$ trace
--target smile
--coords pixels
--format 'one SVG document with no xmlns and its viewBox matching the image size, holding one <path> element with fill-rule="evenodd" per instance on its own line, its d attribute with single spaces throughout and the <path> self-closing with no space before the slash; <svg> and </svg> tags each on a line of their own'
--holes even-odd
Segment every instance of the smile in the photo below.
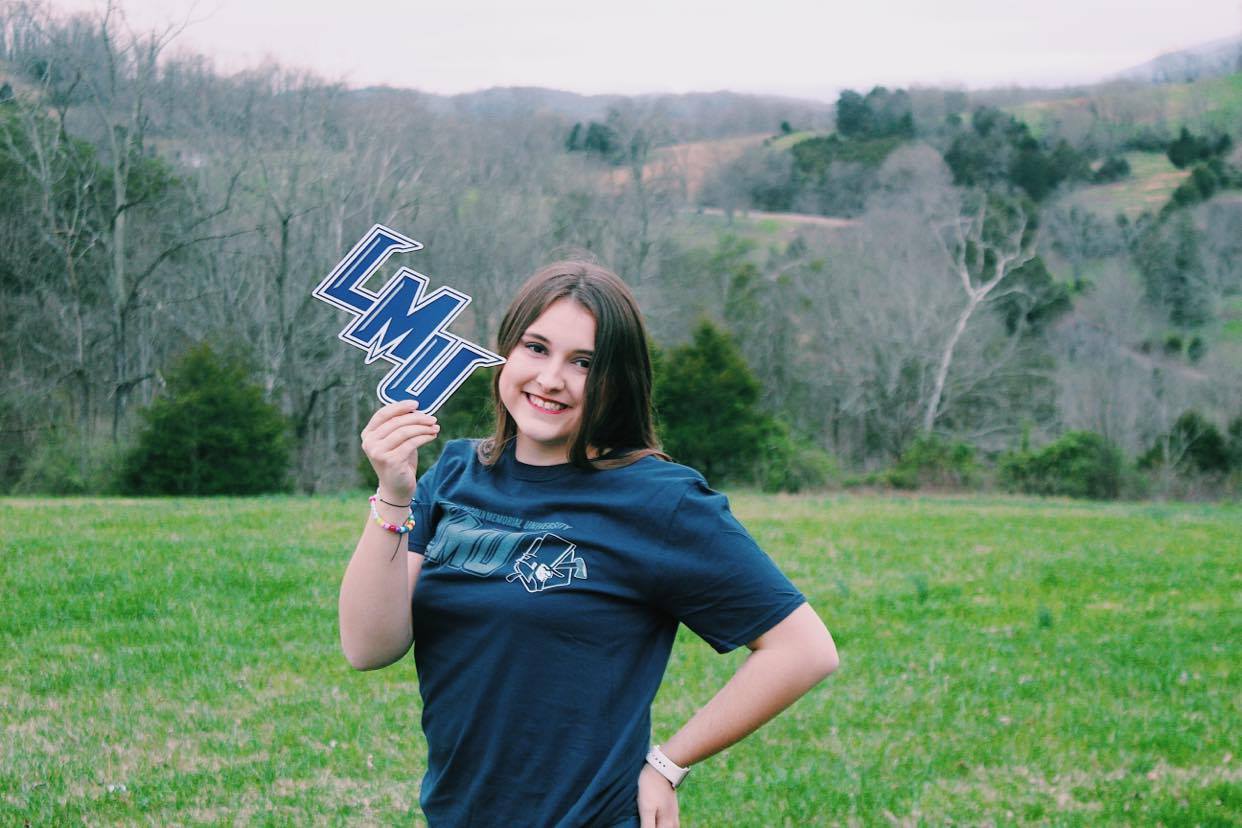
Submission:
<svg viewBox="0 0 1242 828">
<path fill-rule="evenodd" d="M 558 414 L 568 409 L 568 405 L 551 400 L 535 395 L 526 392 L 524 395 L 530 405 L 543 413 Z"/>
</svg>

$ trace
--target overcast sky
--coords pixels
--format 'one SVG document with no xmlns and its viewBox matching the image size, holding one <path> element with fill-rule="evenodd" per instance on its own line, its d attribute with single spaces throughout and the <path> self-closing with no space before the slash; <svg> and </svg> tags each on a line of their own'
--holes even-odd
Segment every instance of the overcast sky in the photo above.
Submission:
<svg viewBox="0 0 1242 828">
<path fill-rule="evenodd" d="M 126 0 L 122 4 L 133 27 L 143 29 L 188 18 L 193 22 L 177 41 L 179 47 L 211 55 L 218 70 L 232 71 L 270 59 L 355 86 L 388 85 L 449 94 L 498 86 L 541 86 L 587 93 L 622 93 L 736 90 L 832 99 L 840 88 L 951 84 L 974 88 L 1001 84 L 1048 85 L 1095 81 L 1164 53 L 1242 33 L 1242 0 L 887 0 L 837 2 L 806 0 L 623 0 L 614 4 L 592 0 L 346 0 L 340 3 L 311 0 Z M 94 0 L 52 0 L 52 6 L 69 11 L 100 7 Z"/>
</svg>

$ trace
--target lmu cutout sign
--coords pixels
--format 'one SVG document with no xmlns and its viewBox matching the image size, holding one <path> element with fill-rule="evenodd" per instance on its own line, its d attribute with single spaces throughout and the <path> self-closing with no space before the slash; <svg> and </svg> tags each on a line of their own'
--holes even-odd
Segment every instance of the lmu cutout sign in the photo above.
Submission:
<svg viewBox="0 0 1242 828">
<path fill-rule="evenodd" d="M 416 399 L 422 412 L 434 413 L 476 368 L 503 364 L 504 358 L 445 330 L 471 301 L 469 296 L 444 285 L 429 293 L 429 278 L 404 266 L 376 294 L 364 286 L 372 274 L 394 253 L 419 251 L 424 245 L 377 223 L 314 290 L 312 295 L 356 316 L 337 338 L 366 352 L 367 365 L 382 357 L 395 365 L 376 387 L 379 399 L 386 403 Z"/>
</svg>

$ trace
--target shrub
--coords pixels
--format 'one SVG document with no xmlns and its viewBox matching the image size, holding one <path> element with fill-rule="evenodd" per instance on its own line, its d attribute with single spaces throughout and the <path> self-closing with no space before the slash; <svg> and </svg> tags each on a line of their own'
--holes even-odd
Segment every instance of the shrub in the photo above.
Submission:
<svg viewBox="0 0 1242 828">
<path fill-rule="evenodd" d="M 919 436 L 903 453 L 899 461 L 887 475 L 888 482 L 896 488 L 913 489 L 925 486 L 940 486 L 959 487 L 970 486 L 976 481 L 978 468 L 975 459 L 975 448 L 969 444 L 962 442 L 951 443 L 933 435 Z"/>
<path fill-rule="evenodd" d="M 1092 177 L 1093 182 L 1098 184 L 1114 182 L 1128 177 L 1131 173 L 1131 168 L 1127 159 L 1121 156 L 1112 155 L 1108 157 L 1094 173 Z"/>
<path fill-rule="evenodd" d="M 206 343 L 190 349 L 169 371 L 167 393 L 141 412 L 145 425 L 134 448 L 126 457 L 122 472 L 122 484 L 129 492 L 146 494 L 207 495 L 220 494 L 250 494 L 287 490 L 290 447 L 288 422 L 274 406 L 265 401 L 262 389 L 252 381 L 248 363 L 238 354 L 219 355 Z"/>
<path fill-rule="evenodd" d="M 1227 430 L 1227 452 L 1230 468 L 1242 471 L 1242 414 L 1229 423 Z"/>
<path fill-rule="evenodd" d="M 1001 481 L 1009 488 L 1031 494 L 1048 495 L 1062 495 L 1081 498 L 1110 499 L 1117 497 L 1121 486 L 1123 463 L 1120 451 L 1099 434 L 1083 431 L 1073 431 L 1062 435 L 1059 439 L 1037 451 L 1020 451 L 1003 456 L 1000 462 Z"/>
<path fill-rule="evenodd" d="M 760 386 L 733 340 L 706 320 L 695 329 L 692 342 L 655 357 L 655 401 L 664 447 L 674 459 L 698 469 L 712 483 L 729 478 L 743 478 L 751 472 L 772 426 L 772 420 L 758 408 Z"/>
<path fill-rule="evenodd" d="M 117 452 L 110 440 L 92 440 L 83 436 L 78 428 L 62 428 L 51 429 L 44 439 L 36 445 L 25 460 L 21 473 L 14 486 L 14 492 L 49 494 L 100 494 L 115 491 L 117 484 L 116 476 Z"/>
<path fill-rule="evenodd" d="M 1211 298 L 1202 250 L 1203 246 L 1202 235 L 1189 214 L 1181 213 L 1166 221 L 1151 222 L 1136 236 L 1131 251 L 1132 258 L 1143 278 L 1146 296 L 1150 303 L 1167 311 L 1170 323 L 1180 327 L 1192 327 L 1205 323 L 1211 316 L 1210 304 Z"/>
<path fill-rule="evenodd" d="M 1178 137 L 1168 145 L 1167 157 L 1179 170 L 1200 161 L 1204 161 L 1227 154 L 1232 148 L 1232 140 L 1228 134 L 1220 134 L 1215 141 L 1205 136 L 1196 136 L 1183 126 Z"/>
<path fill-rule="evenodd" d="M 756 465 L 756 479 L 764 492 L 789 492 L 794 493 L 810 489 L 823 488 L 838 477 L 839 471 L 834 459 L 810 440 L 792 436 L 785 424 L 777 422 L 768 434 Z"/>
<path fill-rule="evenodd" d="M 1169 465 L 1182 472 L 1195 471 L 1202 473 L 1223 473 L 1228 471 L 1231 465 L 1230 451 L 1225 437 L 1216 426 L 1194 410 L 1188 410 L 1181 415 L 1167 434 L 1161 436 L 1139 460 L 1140 468 L 1153 468 Z"/>
<path fill-rule="evenodd" d="M 1237 173 L 1229 168 L 1217 157 L 1194 166 L 1190 175 L 1172 193 L 1169 201 L 1162 209 L 1162 215 L 1166 216 L 1180 207 L 1188 207 L 1208 200 L 1219 190 L 1239 185 Z"/>
</svg>

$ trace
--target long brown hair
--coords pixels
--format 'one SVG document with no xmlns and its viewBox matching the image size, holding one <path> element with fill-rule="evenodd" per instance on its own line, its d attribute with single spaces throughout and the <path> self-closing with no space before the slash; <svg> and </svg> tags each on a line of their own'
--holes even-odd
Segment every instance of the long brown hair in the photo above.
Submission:
<svg viewBox="0 0 1242 828">
<path fill-rule="evenodd" d="M 600 469 L 622 467 L 651 454 L 667 460 L 656 438 L 652 409 L 652 368 L 645 327 L 632 292 L 618 276 L 600 265 L 582 260 L 557 261 L 537 271 L 521 288 L 503 318 L 497 334 L 497 353 L 507 356 L 513 352 L 525 332 L 551 304 L 563 298 L 571 298 L 594 316 L 596 324 L 595 344 L 586 383 L 582 415 L 570 445 L 569 461 L 579 468 Z M 489 467 L 497 462 L 507 444 L 516 438 L 516 424 L 501 400 L 499 390 L 500 370 L 493 380 L 494 434 L 479 444 L 478 457 Z"/>
</svg>

